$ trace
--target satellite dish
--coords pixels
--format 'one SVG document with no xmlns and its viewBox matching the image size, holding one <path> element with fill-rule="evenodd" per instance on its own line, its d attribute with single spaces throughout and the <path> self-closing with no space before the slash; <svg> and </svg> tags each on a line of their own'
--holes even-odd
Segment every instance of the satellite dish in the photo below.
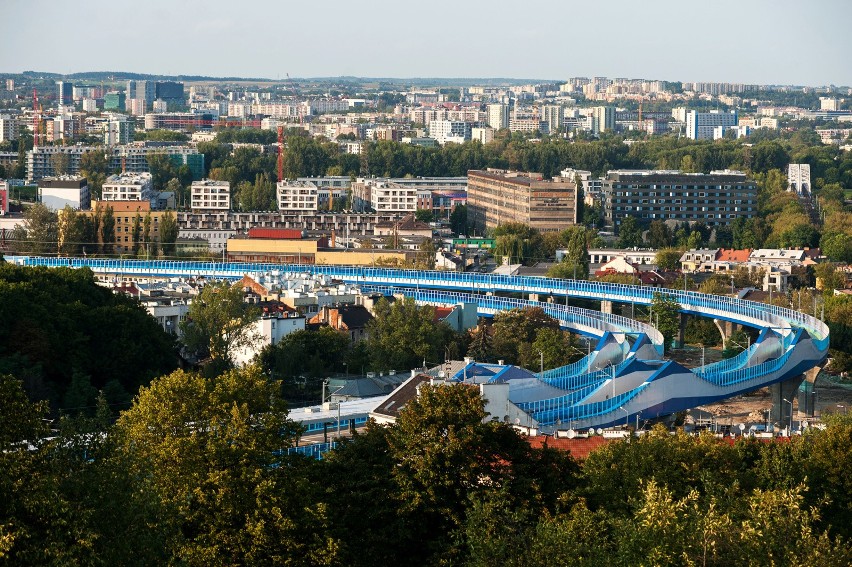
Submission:
<svg viewBox="0 0 852 567">
<path fill-rule="evenodd" d="M 575 430 L 571 429 L 569 429 L 567 433 L 567 437 L 570 439 L 571 439 L 575 438 L 577 434 Z"/>
<path fill-rule="evenodd" d="M 444 371 L 442 370 L 438 372 L 438 377 L 444 379 L 446 375 Z"/>
<path fill-rule="evenodd" d="M 596 431 L 598 435 L 599 435 L 603 434 L 603 430 L 602 428 L 598 428 L 597 431 Z"/>
<path fill-rule="evenodd" d="M 740 431 L 744 431 L 746 427 L 745 424 L 741 423 L 740 422 L 737 426 Z"/>
</svg>

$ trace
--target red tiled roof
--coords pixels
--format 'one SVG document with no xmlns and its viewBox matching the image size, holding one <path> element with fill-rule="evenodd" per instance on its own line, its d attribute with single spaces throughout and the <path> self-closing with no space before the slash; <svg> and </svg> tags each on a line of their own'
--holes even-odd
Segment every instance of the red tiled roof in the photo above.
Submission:
<svg viewBox="0 0 852 567">
<path fill-rule="evenodd" d="M 586 459 L 591 452 L 604 446 L 614 440 L 609 438 L 605 438 L 601 436 L 586 437 L 580 437 L 572 439 L 564 438 L 556 438 L 549 436 L 533 436 L 528 438 L 530 445 L 535 448 L 540 448 L 544 446 L 561 450 L 568 451 L 574 458 L 581 459 Z"/>
<path fill-rule="evenodd" d="M 747 262 L 753 249 L 744 249 L 740 250 L 734 249 L 720 249 L 717 254 L 717 261 L 738 262 Z"/>
</svg>

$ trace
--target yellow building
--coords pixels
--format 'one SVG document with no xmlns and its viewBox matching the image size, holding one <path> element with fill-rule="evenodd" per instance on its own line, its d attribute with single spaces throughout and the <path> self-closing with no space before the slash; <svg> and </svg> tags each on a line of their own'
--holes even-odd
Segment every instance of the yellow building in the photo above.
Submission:
<svg viewBox="0 0 852 567">
<path fill-rule="evenodd" d="M 227 241 L 227 256 L 230 261 L 252 262 L 289 263 L 332 265 L 385 265 L 389 263 L 402 265 L 411 264 L 414 260 L 415 252 L 390 251 L 375 249 L 366 250 L 362 249 L 348 250 L 328 249 L 326 238 L 305 239 L 232 238 Z"/>
<path fill-rule="evenodd" d="M 151 221 L 149 239 L 150 243 L 159 243 L 160 237 L 159 228 L 165 211 L 152 211 L 148 201 L 93 201 L 91 211 L 81 211 L 80 214 L 89 215 L 100 213 L 108 206 L 112 208 L 115 221 L 115 237 L 114 250 L 117 254 L 132 251 L 133 243 L 132 233 L 134 220 L 138 213 L 142 224 L 146 216 L 150 215 Z M 144 236 L 140 234 L 140 246 L 144 249 L 146 244 L 141 241 Z M 100 233 L 98 237 L 100 242 Z"/>
</svg>

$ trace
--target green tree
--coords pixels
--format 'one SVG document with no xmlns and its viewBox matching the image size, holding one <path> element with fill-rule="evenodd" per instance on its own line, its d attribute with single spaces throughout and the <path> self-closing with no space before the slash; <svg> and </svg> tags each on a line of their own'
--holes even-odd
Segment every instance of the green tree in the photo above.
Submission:
<svg viewBox="0 0 852 567">
<path fill-rule="evenodd" d="M 81 244 L 85 241 L 85 234 L 84 217 L 76 211 L 66 204 L 65 208 L 57 213 L 57 235 L 60 254 L 72 256 L 79 254 L 81 248 Z"/>
<path fill-rule="evenodd" d="M 842 262 L 847 263 L 852 262 L 852 235 L 844 233 L 825 233 L 820 240 L 820 251 L 824 254 L 831 260 L 835 262 Z"/>
<path fill-rule="evenodd" d="M 680 259 L 683 255 L 684 251 L 676 248 L 664 248 L 657 251 L 656 258 L 656 263 L 658 267 L 664 270 L 673 271 L 679 270 L 681 266 Z"/>
<path fill-rule="evenodd" d="M 475 360 L 481 362 L 493 362 L 491 339 L 488 326 L 484 319 L 480 319 L 476 328 L 473 332 L 471 342 L 469 346 L 467 354 Z"/>
<path fill-rule="evenodd" d="M 116 240 L 115 225 L 115 218 L 113 213 L 113 209 L 109 204 L 103 210 L 100 219 L 101 240 L 104 254 L 109 255 L 113 254 L 114 250 L 114 244 Z"/>
<path fill-rule="evenodd" d="M 626 216 L 621 222 L 618 228 L 618 234 L 619 238 L 618 242 L 618 246 L 622 248 L 632 248 L 642 246 L 642 231 L 635 217 L 631 216 Z"/>
<path fill-rule="evenodd" d="M 137 212 L 133 219 L 133 223 L 131 229 L 132 252 L 133 256 L 137 256 L 139 254 L 140 244 L 142 232 L 142 219 L 141 215 Z"/>
<path fill-rule="evenodd" d="M 374 311 L 374 318 L 367 325 L 368 337 L 367 342 L 371 355 L 373 369 L 379 370 L 415 368 L 422 365 L 423 361 L 438 362 L 444 359 L 444 349 L 450 341 L 449 328 L 445 324 L 435 322 L 434 308 L 430 306 L 417 306 L 412 297 L 407 297 L 390 303 L 383 299 L 376 304 Z"/>
<path fill-rule="evenodd" d="M 648 242 L 651 247 L 658 249 L 668 247 L 672 245 L 672 236 L 668 227 L 664 221 L 656 220 L 650 223 L 648 235 Z"/>
<path fill-rule="evenodd" d="M 175 256 L 176 246 L 176 242 L 179 230 L 174 214 L 170 211 L 166 211 L 160 219 L 159 236 L 160 244 L 164 256 L 171 257 Z"/>
<path fill-rule="evenodd" d="M 328 564 L 334 561 L 336 544 L 323 535 L 324 508 L 313 508 L 310 484 L 286 449 L 293 445 L 300 428 L 288 416 L 276 383 L 263 376 L 256 367 L 227 372 L 212 380 L 179 371 L 159 379 L 143 390 L 116 424 L 116 462 L 126 467 L 129 486 L 127 507 L 150 522 L 130 527 L 128 536 L 140 543 L 151 529 L 158 531 L 148 537 L 162 545 L 162 554 L 189 565 L 232 564 L 240 563 L 263 564 L 281 562 L 295 565 Z M 115 543 L 128 551 L 123 541 Z"/>
<path fill-rule="evenodd" d="M 52 153 L 49 160 L 54 174 L 57 175 L 66 175 L 69 171 L 70 159 L 67 153 L 62 152 Z"/>
<path fill-rule="evenodd" d="M 520 364 L 522 360 L 522 354 L 530 352 L 532 343 L 536 340 L 538 332 L 543 329 L 550 329 L 559 332 L 559 322 L 547 314 L 539 306 L 520 309 L 514 309 L 498 313 L 494 316 L 492 328 L 493 332 L 492 343 L 495 358 L 504 360 L 507 364 Z M 532 368 L 538 368 L 538 358 Z M 534 353 L 536 357 L 539 353 Z"/>
<path fill-rule="evenodd" d="M 109 163 L 106 154 L 102 151 L 97 150 L 85 152 L 81 155 L 80 162 L 80 174 L 87 179 L 88 185 L 92 194 L 95 199 L 100 199 L 102 192 L 102 186 L 106 179 L 109 168 Z"/>
<path fill-rule="evenodd" d="M 152 184 L 155 191 L 162 191 L 165 189 L 167 181 L 173 178 L 177 177 L 177 172 L 169 156 L 163 152 L 151 152 L 145 157 L 148 163 L 149 171 L 152 176 Z"/>
<path fill-rule="evenodd" d="M 28 208 L 24 213 L 23 232 L 16 230 L 15 239 L 25 238 L 25 250 L 34 255 L 39 255 L 55 253 L 57 249 L 58 236 L 58 217 L 56 213 L 49 210 L 44 204 L 36 203 Z"/>
<path fill-rule="evenodd" d="M 555 277 L 587 279 L 589 275 L 589 259 L 587 242 L 588 238 L 587 232 L 585 228 L 577 226 L 566 229 L 561 236 L 563 241 L 566 242 L 566 252 L 560 264 L 551 268 L 554 272 L 548 271 L 548 277 Z M 556 275 L 557 271 L 560 275 Z"/>
<path fill-rule="evenodd" d="M 453 234 L 460 235 L 466 235 L 468 231 L 467 228 L 467 205 L 456 205 L 453 209 L 450 215 L 450 226 Z"/>
<path fill-rule="evenodd" d="M 525 224 L 517 222 L 509 222 L 499 226 L 494 230 L 495 244 L 494 254 L 498 259 L 507 258 L 509 262 L 522 263 L 532 260 L 538 260 L 543 256 L 541 251 L 543 242 L 541 235 L 538 231 Z"/>
<path fill-rule="evenodd" d="M 421 222 L 428 223 L 432 222 L 434 219 L 434 215 L 433 211 L 426 209 L 417 209 L 415 213 L 416 220 Z"/>
<path fill-rule="evenodd" d="M 665 340 L 666 351 L 679 332 L 679 315 L 680 305 L 672 296 L 661 293 L 654 293 L 651 306 L 652 319 L 651 323 L 662 333 Z"/>
<path fill-rule="evenodd" d="M 235 351 L 255 345 L 259 340 L 253 326 L 260 314 L 259 309 L 246 303 L 240 286 L 223 283 L 208 283 L 190 305 L 185 320 L 180 323 L 183 334 L 182 340 L 187 350 L 201 360 L 210 357 L 211 365 L 214 369 L 233 367 Z"/>
<path fill-rule="evenodd" d="M 150 212 L 146 212 L 142 225 L 142 234 L 141 241 L 145 247 L 146 258 L 152 256 L 157 257 L 157 243 L 151 240 L 152 218 Z"/>
</svg>

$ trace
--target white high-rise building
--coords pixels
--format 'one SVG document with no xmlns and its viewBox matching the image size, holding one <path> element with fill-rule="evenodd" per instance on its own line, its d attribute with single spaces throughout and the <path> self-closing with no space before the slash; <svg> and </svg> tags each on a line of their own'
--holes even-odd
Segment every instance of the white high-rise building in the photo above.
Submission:
<svg viewBox="0 0 852 567">
<path fill-rule="evenodd" d="M 600 106 L 598 107 L 594 107 L 592 113 L 593 125 L 592 129 L 594 134 L 599 134 L 604 131 L 609 130 L 614 130 L 615 126 L 615 107 Z"/>
<path fill-rule="evenodd" d="M 833 97 L 820 97 L 820 110 L 825 111 L 838 111 L 838 100 Z"/>
<path fill-rule="evenodd" d="M 738 125 L 738 117 L 736 111 L 726 112 L 721 112 L 716 110 L 704 113 L 693 110 L 686 113 L 686 134 L 689 139 L 696 140 L 713 140 L 716 127 L 726 128 Z"/>
<path fill-rule="evenodd" d="M 458 143 L 463 143 L 471 139 L 472 131 L 474 123 L 469 122 L 442 120 L 436 120 L 429 123 L 429 132 L 431 137 L 438 141 L 439 144 L 443 145 L 449 142 Z"/>
<path fill-rule="evenodd" d="M 505 104 L 489 104 L 487 107 L 487 125 L 496 130 L 509 127 L 509 105 Z"/>
<path fill-rule="evenodd" d="M 230 210 L 231 199 L 230 192 L 230 183 L 226 181 L 220 181 L 206 179 L 199 181 L 194 181 L 191 185 L 191 210 L 215 210 L 226 211 Z"/>
<path fill-rule="evenodd" d="M 549 131 L 552 133 L 563 128 L 563 107 L 556 105 L 543 105 L 541 108 L 541 115 L 540 117 L 541 121 L 547 122 Z"/>
<path fill-rule="evenodd" d="M 807 194 L 811 192 L 810 164 L 794 164 L 792 163 L 788 165 L 787 175 L 788 181 L 788 191 L 794 191 L 799 194 Z"/>
<path fill-rule="evenodd" d="M 281 212 L 294 211 L 318 211 L 318 189 L 317 185 L 311 182 L 301 181 L 279 181 L 276 188 L 277 194 L 277 201 L 278 207 Z"/>
<path fill-rule="evenodd" d="M 102 124 L 104 135 L 104 144 L 107 146 L 116 146 L 122 144 L 127 144 L 133 141 L 134 137 L 134 122 L 127 120 L 127 116 L 121 115 L 113 115 L 110 119 Z"/>
</svg>

